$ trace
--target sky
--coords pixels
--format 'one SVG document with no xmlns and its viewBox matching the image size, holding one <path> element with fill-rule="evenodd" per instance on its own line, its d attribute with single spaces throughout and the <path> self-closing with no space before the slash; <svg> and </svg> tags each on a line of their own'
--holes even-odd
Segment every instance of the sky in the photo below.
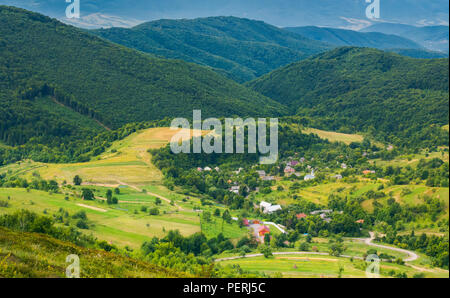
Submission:
<svg viewBox="0 0 450 298">
<path fill-rule="evenodd" d="M 358 30 L 377 22 L 389 22 L 416 25 L 448 25 L 449 13 L 449 4 L 447 0 L 66 0 L 70 1 L 80 1 L 80 19 L 67 19 L 65 12 L 68 5 L 65 0 L 0 0 L 0 4 L 17 6 L 45 14 L 79 26 L 88 28 L 118 26 L 125 27 L 135 25 L 142 22 L 166 18 L 172 19 L 214 16 L 233 16 L 261 20 L 280 27 L 293 26 L 305 26 L 309 25 L 353 29 Z M 379 18 L 369 19 L 366 14 L 366 10 L 369 5 L 366 1 L 379 1 Z"/>
</svg>

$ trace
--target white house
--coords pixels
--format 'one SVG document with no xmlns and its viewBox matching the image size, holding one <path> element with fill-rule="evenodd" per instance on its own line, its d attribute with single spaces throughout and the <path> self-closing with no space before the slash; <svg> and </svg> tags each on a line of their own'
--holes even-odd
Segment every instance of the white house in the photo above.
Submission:
<svg viewBox="0 0 450 298">
<path fill-rule="evenodd" d="M 304 177 L 304 181 L 314 180 L 315 179 L 315 175 L 314 170 L 310 173 L 312 174 L 309 174 Z"/>
<path fill-rule="evenodd" d="M 230 191 L 231 192 L 236 193 L 234 194 L 239 194 L 240 186 L 231 186 Z"/>
<path fill-rule="evenodd" d="M 278 211 L 282 210 L 282 207 L 279 205 L 273 205 L 269 207 L 264 210 L 264 213 L 271 214 Z"/>
<path fill-rule="evenodd" d="M 279 205 L 273 205 L 270 203 L 262 201 L 260 204 L 260 209 L 262 209 L 265 214 L 269 214 L 282 210 L 282 207 Z"/>
<path fill-rule="evenodd" d="M 206 167 L 205 166 L 204 171 L 210 171 L 213 170 L 209 167 Z"/>
<path fill-rule="evenodd" d="M 273 205 L 272 204 L 264 201 L 260 202 L 260 208 L 264 210 L 269 207 Z"/>
</svg>

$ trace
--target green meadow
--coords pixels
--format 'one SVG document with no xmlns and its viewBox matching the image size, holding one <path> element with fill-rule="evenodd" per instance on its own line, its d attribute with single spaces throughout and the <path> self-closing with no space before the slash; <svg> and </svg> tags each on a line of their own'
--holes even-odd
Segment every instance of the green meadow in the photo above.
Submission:
<svg viewBox="0 0 450 298">
<path fill-rule="evenodd" d="M 295 278 L 334 278 L 338 277 L 347 278 L 366 278 L 366 263 L 361 260 L 329 256 L 305 255 L 278 255 L 268 258 L 261 257 L 247 258 L 219 262 L 222 265 L 238 265 L 245 270 L 263 272 L 272 276 L 277 276 L 280 272 L 282 277 Z M 436 269 L 426 271 L 422 271 L 406 266 L 390 263 L 381 262 L 380 267 L 380 275 L 383 277 L 392 277 L 392 272 L 397 273 L 406 273 L 408 277 L 413 277 L 417 274 L 421 274 L 422 277 L 433 277 L 448 278 L 448 271 Z"/>
</svg>

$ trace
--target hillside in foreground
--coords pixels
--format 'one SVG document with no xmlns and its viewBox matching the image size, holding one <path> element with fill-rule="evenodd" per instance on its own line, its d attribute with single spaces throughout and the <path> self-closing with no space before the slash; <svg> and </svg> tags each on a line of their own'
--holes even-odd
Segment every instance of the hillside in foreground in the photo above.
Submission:
<svg viewBox="0 0 450 298">
<path fill-rule="evenodd" d="M 138 260 L 100 250 L 89 249 L 80 247 L 68 242 L 61 241 L 42 234 L 16 232 L 0 227 L 0 277 L 11 278 L 36 278 L 51 277 L 58 278 L 65 277 L 65 272 L 69 263 L 66 263 L 66 256 L 73 254 L 80 256 L 80 277 L 85 278 L 153 278 L 187 277 L 185 273 L 180 273 Z"/>
</svg>

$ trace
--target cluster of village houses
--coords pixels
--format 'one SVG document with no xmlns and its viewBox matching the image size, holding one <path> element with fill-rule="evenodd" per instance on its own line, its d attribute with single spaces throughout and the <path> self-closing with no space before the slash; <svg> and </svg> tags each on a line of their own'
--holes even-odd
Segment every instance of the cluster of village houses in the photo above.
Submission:
<svg viewBox="0 0 450 298">
<path fill-rule="evenodd" d="M 296 175 L 294 176 L 300 177 L 302 173 L 296 172 L 295 167 L 301 163 L 303 164 L 306 160 L 304 157 L 300 158 L 299 161 L 293 159 L 291 156 L 286 163 L 286 167 L 284 169 L 284 174 L 287 176 Z M 256 170 L 257 173 L 262 181 L 275 181 L 277 177 L 273 176 L 267 175 L 264 170 Z M 304 176 L 304 181 L 310 181 L 316 179 L 315 169 L 308 165 L 306 169 L 311 170 L 311 173 Z M 219 167 L 212 168 L 208 167 L 203 168 L 199 167 L 196 171 L 203 172 L 210 172 L 214 170 L 218 172 L 221 171 Z M 239 194 L 240 186 L 235 182 L 229 189 L 230 192 L 237 194 Z M 270 208 L 263 208 L 265 213 L 272 213 L 278 210 L 274 210 L 279 207 L 272 207 Z M 375 174 L 375 171 L 371 170 L 366 170 L 362 172 L 364 175 Z M 340 180 L 344 177 L 340 174 L 336 174 L 331 177 L 337 180 Z M 344 163 L 339 166 L 343 169 L 352 168 Z M 239 175 L 244 168 L 240 168 L 234 172 Z M 232 184 L 231 179 L 227 183 Z"/>
<path fill-rule="evenodd" d="M 270 233 L 270 228 L 264 223 L 258 220 L 243 219 L 243 224 L 248 227 L 256 225 L 255 232 L 260 237 L 260 241 L 263 241 L 265 235 Z M 302 157 L 299 162 L 290 157 L 290 161 L 286 162 L 286 166 L 284 172 L 286 176 L 296 175 L 298 178 L 302 175 L 294 169 L 298 165 L 305 162 L 305 158 Z M 255 205 L 265 214 L 272 214 L 282 210 L 282 206 L 278 204 L 274 205 L 263 200 L 259 205 Z M 333 210 L 317 210 L 310 212 L 310 215 L 319 215 L 322 220 L 329 223 L 331 220 L 330 216 L 333 212 Z M 257 173 L 262 181 L 274 181 L 277 179 L 273 176 L 267 175 L 264 170 L 256 170 Z M 304 176 L 304 180 L 307 181 L 313 180 L 316 178 L 314 169 L 308 165 L 307 167 L 312 173 Z M 200 167 L 196 169 L 200 172 L 210 172 L 214 170 L 218 172 L 221 171 L 219 167 L 212 168 L 208 167 L 202 168 Z M 240 187 L 236 182 L 230 187 L 229 191 L 239 195 Z M 302 213 L 296 214 L 297 220 L 306 219 L 309 215 Z M 374 174 L 376 171 L 366 170 L 362 172 L 365 175 Z M 332 177 L 338 180 L 343 178 L 341 174 L 337 174 Z M 352 168 L 344 163 L 339 166 L 343 169 Z M 240 168 L 234 172 L 239 175 L 244 169 Z M 362 219 L 355 222 L 359 224 L 364 224 L 364 220 Z M 232 184 L 231 179 L 227 183 Z M 344 212 L 340 211 L 338 212 L 341 214 Z"/>
<path fill-rule="evenodd" d="M 255 234 L 259 235 L 259 241 L 263 242 L 265 234 L 270 234 L 271 230 L 266 224 L 268 224 L 259 220 L 252 220 L 243 218 L 243 225 L 247 227 L 251 227 L 255 230 Z M 259 205 L 260 209 L 266 214 L 270 214 L 274 212 L 282 210 L 282 207 L 279 205 L 273 205 L 270 203 L 262 201 Z M 318 214 L 322 220 L 328 223 L 332 221 L 330 217 L 334 210 L 326 209 L 324 210 L 316 210 L 309 213 L 313 216 Z M 305 219 L 309 216 L 305 213 L 300 213 L 295 215 L 298 220 Z M 360 224 L 364 224 L 364 219 L 356 220 L 356 223 Z M 339 214 L 343 214 L 343 211 L 338 211 Z M 282 230 L 284 234 L 287 232 Z"/>
</svg>

